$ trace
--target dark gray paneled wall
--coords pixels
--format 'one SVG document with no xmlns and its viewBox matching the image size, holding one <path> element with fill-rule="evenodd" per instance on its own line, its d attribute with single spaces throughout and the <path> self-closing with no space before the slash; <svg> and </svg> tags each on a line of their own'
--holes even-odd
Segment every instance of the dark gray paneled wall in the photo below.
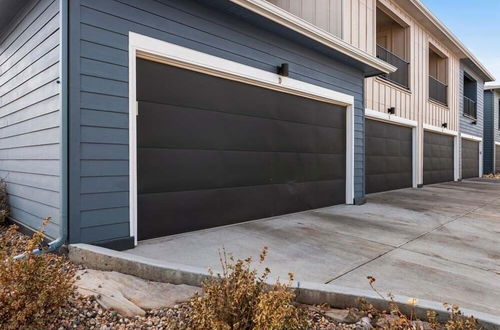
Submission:
<svg viewBox="0 0 500 330">
<path fill-rule="evenodd" d="M 493 92 L 489 90 L 485 90 L 484 95 L 484 136 L 483 159 L 483 172 L 486 174 L 492 173 L 494 168 L 494 142 L 493 135 L 494 131 L 493 129 L 494 125 L 493 102 Z"/>
<path fill-rule="evenodd" d="M 71 161 L 70 194 L 71 222 L 70 241 L 97 242 L 129 236 L 128 153 L 128 31 L 135 32 L 269 71 L 275 72 L 276 66 L 284 62 L 290 63 L 291 77 L 355 96 L 355 144 L 355 187 L 356 197 L 362 197 L 364 188 L 363 125 L 363 77 L 361 72 L 341 64 L 312 50 L 300 46 L 228 15 L 223 14 L 193 1 L 183 0 L 140 1 L 134 0 L 82 0 L 80 7 L 73 1 L 70 6 L 72 18 L 80 17 L 80 25 L 73 20 L 70 53 L 77 57 L 72 57 L 70 107 L 71 131 L 80 130 L 81 134 L 77 136 L 72 135 L 70 154 Z"/>
<path fill-rule="evenodd" d="M 40 228 L 41 218 L 51 216 L 53 220 L 47 229 L 47 234 L 52 237 L 57 236 L 59 219 L 60 163 L 60 116 L 59 109 L 60 105 L 59 64 L 59 0 L 37 0 L 30 3 L 11 24 L 9 31 L 0 42 L 0 175 L 6 179 L 12 218 L 32 228 Z"/>
</svg>

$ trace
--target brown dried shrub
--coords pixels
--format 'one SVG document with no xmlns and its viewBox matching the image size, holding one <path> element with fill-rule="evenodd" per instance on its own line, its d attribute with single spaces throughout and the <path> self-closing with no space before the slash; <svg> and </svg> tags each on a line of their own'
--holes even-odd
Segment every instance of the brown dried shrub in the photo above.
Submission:
<svg viewBox="0 0 500 330">
<path fill-rule="evenodd" d="M 4 251 L 0 251 L 0 329 L 45 329 L 57 319 L 62 305 L 66 303 L 75 291 L 74 284 L 74 272 L 63 257 L 48 253 L 40 254 L 33 254 L 32 251 L 42 246 L 44 234 L 44 229 L 50 219 L 45 219 L 41 230 L 33 235 L 26 245 L 24 250 L 26 254 L 24 258 L 16 260 Z"/>
<path fill-rule="evenodd" d="M 9 215 L 10 211 L 8 204 L 7 193 L 7 185 L 4 179 L 0 177 L 0 224 L 1 224 L 5 223 L 6 219 Z"/>
<path fill-rule="evenodd" d="M 295 296 L 294 292 L 290 290 L 292 275 L 287 283 L 281 283 L 277 281 L 272 287 L 266 284 L 270 271 L 267 267 L 260 276 L 256 269 L 251 268 L 252 258 L 234 260 L 233 256 L 228 255 L 224 249 L 221 257 L 222 273 L 203 282 L 202 286 L 204 294 L 195 296 L 190 302 L 192 310 L 189 322 L 189 328 L 196 329 L 240 330 L 247 329 L 271 330 L 294 329 L 308 329 L 310 324 L 305 311 L 295 306 L 294 302 Z M 260 256 L 260 264 L 264 263 L 267 253 L 267 248 L 264 248 Z"/>
</svg>

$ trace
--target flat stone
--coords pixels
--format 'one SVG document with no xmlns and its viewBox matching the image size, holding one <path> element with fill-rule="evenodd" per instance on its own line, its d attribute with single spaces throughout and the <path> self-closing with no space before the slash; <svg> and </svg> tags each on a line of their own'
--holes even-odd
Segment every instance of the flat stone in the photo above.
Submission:
<svg viewBox="0 0 500 330">
<path fill-rule="evenodd" d="M 172 307 L 177 304 L 188 301 L 195 293 L 201 293 L 201 289 L 197 287 L 185 285 L 178 285 L 149 281 L 133 276 L 115 272 L 101 271 L 88 269 L 78 271 L 76 285 L 80 294 L 84 296 L 96 296 L 99 303 L 105 308 L 109 310 L 114 310 L 124 316 L 136 316 L 144 315 L 146 310 Z"/>
<path fill-rule="evenodd" d="M 331 308 L 325 311 L 324 310 L 324 314 L 332 319 L 337 322 L 341 323 L 345 323 L 349 324 L 358 322 L 363 316 L 363 314 L 362 313 L 358 313 L 350 309 L 339 309 Z"/>
</svg>

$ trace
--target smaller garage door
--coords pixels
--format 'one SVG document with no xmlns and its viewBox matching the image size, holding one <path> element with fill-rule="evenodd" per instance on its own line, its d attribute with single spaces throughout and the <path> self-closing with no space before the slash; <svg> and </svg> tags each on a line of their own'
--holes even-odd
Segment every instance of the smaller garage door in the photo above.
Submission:
<svg viewBox="0 0 500 330">
<path fill-rule="evenodd" d="M 470 140 L 462 139 L 462 178 L 464 179 L 471 178 L 479 176 L 479 142 Z"/>
<path fill-rule="evenodd" d="M 498 145 L 496 145 L 495 148 L 496 153 L 495 154 L 495 173 L 500 173 L 500 146 Z"/>
<path fill-rule="evenodd" d="M 424 184 L 429 184 L 452 181 L 454 180 L 454 137 L 450 136 L 426 131 L 424 135 Z"/>
<path fill-rule="evenodd" d="M 366 124 L 366 193 L 372 193 L 412 187 L 412 129 L 410 128 L 367 119 Z"/>
</svg>

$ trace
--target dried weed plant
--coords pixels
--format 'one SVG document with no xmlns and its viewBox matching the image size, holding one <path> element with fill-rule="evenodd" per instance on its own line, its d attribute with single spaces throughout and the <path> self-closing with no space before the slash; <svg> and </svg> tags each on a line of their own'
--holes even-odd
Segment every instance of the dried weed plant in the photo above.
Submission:
<svg viewBox="0 0 500 330">
<path fill-rule="evenodd" d="M 265 284 L 271 271 L 267 268 L 259 275 L 256 269 L 251 269 L 252 258 L 236 260 L 224 250 L 219 253 L 222 270 L 222 274 L 214 275 L 213 271 L 209 270 L 211 277 L 202 284 L 204 294 L 195 296 L 190 302 L 192 310 L 189 327 L 193 329 L 241 330 L 251 329 L 262 330 L 308 329 L 311 325 L 306 311 L 296 306 L 294 302 L 295 294 L 290 288 L 294 276 L 289 273 L 289 280 L 285 283 L 277 282 L 273 285 Z M 265 261 L 267 254 L 267 248 L 264 248 L 260 255 L 259 266 Z"/>
<path fill-rule="evenodd" d="M 25 257 L 17 260 L 4 250 L 0 252 L 0 329 L 45 329 L 57 319 L 62 307 L 75 292 L 74 283 L 74 272 L 63 257 L 48 253 L 40 254 L 33 254 L 32 251 L 42 247 L 44 235 L 44 230 L 50 220 L 50 218 L 43 220 L 42 228 L 32 236 L 24 248 Z M 14 235 L 15 227 L 10 227 L 8 235 Z"/>
</svg>

